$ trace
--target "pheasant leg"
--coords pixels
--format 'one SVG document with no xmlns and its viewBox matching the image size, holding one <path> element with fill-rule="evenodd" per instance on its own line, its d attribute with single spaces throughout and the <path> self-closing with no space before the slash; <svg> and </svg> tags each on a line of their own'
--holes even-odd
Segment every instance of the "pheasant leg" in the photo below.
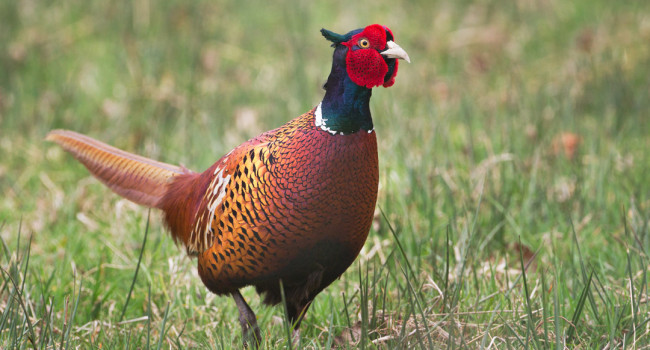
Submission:
<svg viewBox="0 0 650 350">
<path fill-rule="evenodd" d="M 256 316 L 250 307 L 246 302 L 239 291 L 235 291 L 232 295 L 239 310 L 239 321 L 242 328 L 242 334 L 244 346 L 246 348 L 249 342 L 253 343 L 253 348 L 258 348 L 261 344 L 262 340 L 259 327 L 257 323 Z"/>
</svg>

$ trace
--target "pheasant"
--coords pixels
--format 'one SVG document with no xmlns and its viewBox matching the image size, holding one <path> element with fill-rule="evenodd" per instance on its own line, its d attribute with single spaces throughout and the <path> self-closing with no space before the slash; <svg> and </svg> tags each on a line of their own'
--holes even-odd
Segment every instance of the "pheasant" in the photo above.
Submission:
<svg viewBox="0 0 650 350">
<path fill-rule="evenodd" d="M 324 86 L 326 96 L 316 107 L 276 129 L 265 132 L 235 148 L 202 173 L 195 173 L 185 168 L 163 163 L 123 151 L 81 134 L 65 130 L 52 130 L 46 139 L 57 143 L 76 158 L 96 177 L 116 193 L 136 203 L 161 210 L 173 239 L 184 246 L 188 254 L 198 258 L 198 273 L 206 287 L 213 293 L 232 296 L 238 308 L 244 343 L 253 340 L 259 346 L 261 338 L 255 315 L 240 293 L 239 288 L 253 285 L 265 303 L 272 305 L 280 303 L 284 294 L 289 320 L 297 337 L 301 321 L 315 297 L 342 274 L 354 261 L 365 242 L 371 226 L 378 190 L 378 162 L 377 143 L 369 106 L 372 88 L 378 86 L 391 87 L 395 81 L 399 58 L 411 62 L 406 52 L 395 43 L 391 30 L 385 26 L 374 24 L 342 35 L 322 28 L 321 33 L 334 47 L 332 70 Z"/>
</svg>

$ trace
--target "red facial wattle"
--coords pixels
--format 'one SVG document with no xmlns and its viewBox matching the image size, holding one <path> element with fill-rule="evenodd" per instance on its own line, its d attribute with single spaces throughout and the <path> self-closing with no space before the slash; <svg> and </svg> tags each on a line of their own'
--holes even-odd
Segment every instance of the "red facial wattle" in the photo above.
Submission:
<svg viewBox="0 0 650 350">
<path fill-rule="evenodd" d="M 388 67 L 384 60 L 378 52 L 374 50 L 359 50 L 348 52 L 346 59 L 347 72 L 352 81 L 358 85 L 370 88 L 383 84 L 384 80 L 384 77 L 388 71 Z"/>
<path fill-rule="evenodd" d="M 384 79 L 383 87 L 388 87 L 392 86 L 395 82 L 395 78 L 398 70 L 399 62 L 398 60 L 394 60 L 394 67 L 391 75 L 388 79 Z M 388 27 L 384 26 L 383 27 L 388 33 L 390 37 L 389 39 L 395 38 L 394 37 L 392 32 Z"/>
<path fill-rule="evenodd" d="M 384 80 L 383 87 L 388 87 L 392 86 L 395 82 L 395 78 L 398 70 L 399 61 L 395 59 L 394 64 L 394 68 L 393 68 L 391 76 L 389 78 Z"/>
</svg>

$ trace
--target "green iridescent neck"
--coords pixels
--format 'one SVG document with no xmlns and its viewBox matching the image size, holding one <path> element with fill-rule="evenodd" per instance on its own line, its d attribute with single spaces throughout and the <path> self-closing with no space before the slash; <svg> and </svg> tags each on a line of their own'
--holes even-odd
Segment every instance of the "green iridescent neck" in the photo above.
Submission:
<svg viewBox="0 0 650 350">
<path fill-rule="evenodd" d="M 372 94 L 372 90 L 358 85 L 351 81 L 347 73 L 345 63 L 345 55 L 347 52 L 347 48 L 343 46 L 338 46 L 334 53 L 332 70 L 324 87 L 327 92 L 317 110 L 320 112 L 320 120 L 318 114 L 316 122 L 322 129 L 333 134 L 350 134 L 358 132 L 362 130 L 369 132 L 373 130 L 373 124 L 369 106 L 369 101 Z"/>
</svg>

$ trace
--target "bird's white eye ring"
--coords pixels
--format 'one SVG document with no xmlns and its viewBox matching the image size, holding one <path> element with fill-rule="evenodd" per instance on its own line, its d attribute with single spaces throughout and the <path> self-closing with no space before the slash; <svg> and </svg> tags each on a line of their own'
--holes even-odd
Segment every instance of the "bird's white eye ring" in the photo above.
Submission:
<svg viewBox="0 0 650 350">
<path fill-rule="evenodd" d="M 369 39 L 363 38 L 358 41 L 358 46 L 361 48 L 367 48 L 371 45 L 370 44 L 368 40 Z"/>
</svg>

